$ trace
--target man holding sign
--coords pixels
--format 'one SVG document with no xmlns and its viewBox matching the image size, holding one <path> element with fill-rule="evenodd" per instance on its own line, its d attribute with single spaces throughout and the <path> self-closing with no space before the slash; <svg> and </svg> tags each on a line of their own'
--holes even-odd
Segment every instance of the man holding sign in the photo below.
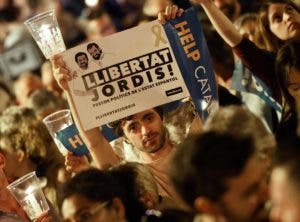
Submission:
<svg viewBox="0 0 300 222">
<path fill-rule="evenodd" d="M 169 182 L 168 173 L 168 169 L 170 161 L 175 150 L 174 146 L 168 135 L 167 131 L 163 123 L 161 108 L 148 108 L 128 116 L 121 116 L 120 120 L 114 122 L 114 127 L 123 138 L 127 144 L 131 144 L 133 148 L 120 147 L 113 147 L 105 138 L 99 128 L 85 120 L 88 112 L 88 105 L 84 107 L 80 107 L 76 103 L 76 98 L 71 89 L 72 84 L 68 84 L 68 81 L 73 81 L 70 70 L 67 67 L 68 63 L 60 56 L 55 56 L 53 59 L 54 66 L 58 72 L 54 72 L 57 80 L 61 87 L 66 91 L 73 116 L 83 140 L 89 149 L 92 155 L 99 168 L 120 163 L 122 161 L 136 161 L 147 165 L 153 173 L 157 183 L 160 195 L 172 198 L 177 205 L 181 203 Z M 126 80 L 131 80 L 137 91 L 146 91 L 157 87 L 159 82 L 155 83 L 151 77 L 156 76 L 164 77 L 167 73 L 165 69 L 169 69 L 170 80 L 176 76 L 174 83 L 179 79 L 178 73 L 178 69 L 171 66 L 174 59 L 171 51 L 164 46 L 165 42 L 161 41 L 154 45 L 161 48 L 149 54 L 144 53 L 145 56 L 139 57 L 120 63 L 115 62 L 115 65 L 83 75 L 82 78 L 86 90 L 97 90 L 98 95 L 93 97 L 99 101 L 100 93 L 106 92 L 108 98 L 110 92 L 116 92 L 108 90 L 103 83 L 115 84 L 123 94 L 119 94 L 116 98 L 113 94 L 108 101 L 102 99 L 98 102 L 101 109 L 97 108 L 100 113 L 107 103 L 111 103 L 112 99 L 119 99 L 118 103 L 124 102 L 119 97 L 127 97 L 126 91 L 128 86 L 132 86 Z M 195 61 L 200 59 L 200 53 L 197 49 L 194 40 L 188 47 L 185 43 L 189 42 L 189 39 L 185 39 L 182 46 L 183 57 Z M 168 6 L 165 14 L 160 14 L 166 19 L 173 19 L 177 16 L 181 16 L 184 11 L 176 6 Z M 203 84 L 201 90 L 209 86 L 208 81 L 200 81 L 201 74 L 207 71 L 203 68 L 197 67 L 195 73 L 198 82 Z M 120 114 L 116 112 L 112 112 L 109 117 L 104 114 L 98 115 L 98 119 L 111 118 L 111 121 L 116 120 Z M 152 32 L 157 34 L 156 38 L 164 38 L 163 33 L 159 33 L 162 27 L 158 24 L 154 24 Z M 152 84 L 139 87 L 143 82 L 136 80 L 138 76 Z M 211 104 L 211 96 L 205 101 L 208 108 Z M 185 91 L 185 87 L 181 87 L 181 92 L 172 94 L 178 94 Z M 114 103 L 109 105 L 109 108 L 120 104 Z M 131 96 L 131 103 L 138 104 Z M 189 29 L 188 38 L 192 38 L 192 34 Z M 181 30 L 183 30 L 183 25 L 187 28 L 187 23 L 182 24 Z M 142 103 L 146 104 L 152 102 L 143 100 Z M 204 93 L 212 91 L 209 87 Z M 180 87 L 173 87 L 174 91 Z M 81 112 L 79 108 L 81 108 L 86 112 Z M 69 54 L 75 52 L 74 48 Z M 200 125 L 194 128 L 200 129 Z M 129 94 L 135 93 L 130 90 Z M 139 71 L 140 75 L 135 75 Z M 84 81 L 88 76 L 88 81 Z M 103 88 L 99 90 L 100 85 Z M 117 71 L 123 69 L 122 72 Z"/>
</svg>

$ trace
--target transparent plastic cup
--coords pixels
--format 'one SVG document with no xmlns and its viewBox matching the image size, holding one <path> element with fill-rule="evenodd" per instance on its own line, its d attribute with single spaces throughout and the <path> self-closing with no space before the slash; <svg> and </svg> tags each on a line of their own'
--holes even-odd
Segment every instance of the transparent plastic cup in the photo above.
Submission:
<svg viewBox="0 0 300 222">
<path fill-rule="evenodd" d="M 54 140 L 59 150 L 62 154 L 62 155 L 66 155 L 67 154 L 67 150 L 64 146 L 58 139 L 56 133 L 57 132 L 64 129 L 73 124 L 73 122 L 70 110 L 68 109 L 63 109 L 65 110 L 60 110 L 49 115 L 44 118 L 43 121 Z"/>
<path fill-rule="evenodd" d="M 48 59 L 54 55 L 62 52 L 66 50 L 66 49 L 60 29 L 58 25 L 57 19 L 55 15 L 54 10 L 51 10 L 37 15 L 25 21 L 24 23 L 41 50 L 46 58 L 47 59 Z"/>
<path fill-rule="evenodd" d="M 46 199 L 39 183 L 39 181 L 36 175 L 35 171 L 25 175 L 7 186 L 7 188 L 15 198 L 27 214 L 32 221 L 33 221 L 39 217 L 42 213 L 49 210 L 49 207 L 47 203 Z"/>
</svg>

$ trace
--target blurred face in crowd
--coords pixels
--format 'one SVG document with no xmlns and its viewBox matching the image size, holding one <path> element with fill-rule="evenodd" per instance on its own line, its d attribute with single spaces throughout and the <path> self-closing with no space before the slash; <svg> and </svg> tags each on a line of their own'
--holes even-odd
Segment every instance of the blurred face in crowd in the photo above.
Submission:
<svg viewBox="0 0 300 222">
<path fill-rule="evenodd" d="M 271 178 L 270 189 L 270 194 L 272 205 L 270 216 L 272 221 L 277 222 L 296 222 L 300 221 L 300 194 L 298 185 L 293 184 L 288 174 L 286 169 L 283 167 L 276 167 L 272 172 Z"/>
<path fill-rule="evenodd" d="M 97 22 L 98 33 L 99 31 L 100 36 L 104 37 L 117 32 L 116 28 L 112 20 L 108 14 L 105 14 L 95 21 Z"/>
<path fill-rule="evenodd" d="M 18 179 L 26 174 L 36 170 L 36 165 L 34 165 L 29 159 L 23 160 L 27 162 L 26 163 L 22 162 L 16 162 L 20 160 L 17 159 L 16 161 L 16 156 L 12 154 L 8 154 L 10 155 L 5 155 L 7 161 L 6 162 L 6 166 L 4 169 L 5 174 L 9 183 L 10 183 Z"/>
<path fill-rule="evenodd" d="M 299 101 L 300 99 L 300 70 L 299 70 L 294 67 L 293 66 L 290 70 L 288 77 L 289 81 L 288 79 L 287 87 L 290 94 L 296 101 Z"/>
<path fill-rule="evenodd" d="M 277 3 L 275 4 L 271 4 L 268 9 L 268 19 L 270 31 L 278 38 L 282 40 L 295 39 L 300 39 L 300 14 L 295 8 L 290 5 L 281 3 Z"/>
<path fill-rule="evenodd" d="M 25 105 L 27 100 L 29 97 L 35 90 L 43 88 L 43 86 L 40 78 L 37 76 L 30 73 L 23 75 L 16 81 L 15 90 L 16 99 L 20 105 Z"/>
<path fill-rule="evenodd" d="M 240 5 L 238 1 L 236 0 L 215 0 L 213 1 L 216 6 L 232 21 L 236 20 L 240 14 Z"/>
<path fill-rule="evenodd" d="M 116 33 L 117 31 L 116 27 L 113 22 L 111 18 L 108 14 L 105 13 L 99 17 L 88 22 L 87 26 L 87 30 L 88 38 L 91 40 L 96 40 L 101 37 L 105 37 L 112 34 Z"/>
<path fill-rule="evenodd" d="M 150 153 L 154 153 L 161 149 L 164 145 L 166 141 L 166 131 L 162 120 L 160 116 L 154 109 L 150 109 L 136 114 L 132 116 L 132 118 L 125 120 L 121 123 L 124 134 L 128 142 L 132 144 L 135 147 L 144 152 Z"/>
<path fill-rule="evenodd" d="M 12 99 L 8 93 L 4 90 L 0 88 L 0 113 L 4 110 L 11 104 L 12 104 L 12 100 L 11 102 Z"/>
<path fill-rule="evenodd" d="M 3 147 L 3 143 L 0 141 L 0 151 L 5 158 L 5 166 L 3 170 L 9 183 L 10 183 L 21 177 L 26 174 L 35 170 L 36 170 L 36 165 L 25 156 L 27 155 L 23 153 L 25 152 L 20 151 L 14 152 L 4 151 L 1 147 L 2 145 Z"/>
<path fill-rule="evenodd" d="M 125 215 L 122 206 L 118 209 L 118 203 L 122 204 L 118 198 L 118 202 L 115 206 L 115 200 L 113 203 L 107 202 L 97 202 L 91 201 L 84 197 L 80 195 L 72 195 L 72 196 L 64 200 L 62 206 L 62 212 L 63 218 L 65 222 L 120 222 L 125 221 Z"/>
<path fill-rule="evenodd" d="M 258 157 L 254 155 L 249 160 L 244 169 L 239 176 L 232 178 L 228 179 L 226 183 L 228 187 L 228 189 L 217 204 L 220 208 L 221 213 L 226 217 L 227 221 L 234 222 L 246 222 L 261 221 L 268 217 L 264 209 L 265 203 L 267 199 L 267 188 L 266 167 L 263 163 Z"/>
<path fill-rule="evenodd" d="M 46 88 L 47 90 L 52 91 L 55 95 L 59 95 L 58 96 L 62 94 L 62 90 L 59 86 L 57 82 L 54 77 L 54 75 L 52 71 L 52 68 L 51 63 L 47 62 L 46 62 L 42 65 L 41 70 L 41 79 L 43 84 Z"/>
<path fill-rule="evenodd" d="M 98 47 L 97 48 L 94 44 L 93 46 L 87 49 L 87 50 L 89 53 L 95 60 L 99 60 L 100 59 L 102 54 L 102 50 Z"/>
<path fill-rule="evenodd" d="M 255 21 L 253 20 L 249 20 L 243 24 L 240 28 L 239 30 L 240 34 L 241 34 L 247 38 L 251 41 L 254 42 L 255 40 L 256 31 L 257 25 Z"/>
</svg>

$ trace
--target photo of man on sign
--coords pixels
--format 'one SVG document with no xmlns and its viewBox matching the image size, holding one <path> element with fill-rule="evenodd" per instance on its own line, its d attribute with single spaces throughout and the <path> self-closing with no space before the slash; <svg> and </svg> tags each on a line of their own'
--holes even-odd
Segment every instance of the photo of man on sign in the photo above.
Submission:
<svg viewBox="0 0 300 222">
<path fill-rule="evenodd" d="M 87 54 L 83 52 L 78 52 L 75 56 L 75 60 L 78 65 L 82 70 L 86 70 L 88 67 L 88 62 L 89 62 Z"/>
<path fill-rule="evenodd" d="M 94 43 L 89 43 L 87 46 L 87 50 L 89 54 L 93 57 L 94 60 L 100 60 L 102 56 L 102 50 L 99 46 L 99 45 L 93 42 Z"/>
</svg>

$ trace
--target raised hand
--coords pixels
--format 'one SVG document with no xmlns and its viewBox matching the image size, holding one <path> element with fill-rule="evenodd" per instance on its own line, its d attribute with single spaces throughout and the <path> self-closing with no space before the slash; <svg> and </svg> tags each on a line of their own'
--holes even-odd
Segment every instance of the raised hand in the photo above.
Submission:
<svg viewBox="0 0 300 222">
<path fill-rule="evenodd" d="M 65 156 L 65 160 L 66 170 L 71 173 L 78 173 L 87 169 L 90 167 L 88 160 L 86 156 L 77 156 L 72 153 L 73 152 L 67 152 L 69 153 Z"/>
<path fill-rule="evenodd" d="M 69 90 L 68 83 L 72 78 L 72 75 L 70 71 L 67 67 L 66 64 L 63 59 L 62 56 L 58 55 L 54 55 L 51 59 L 51 61 L 53 69 L 53 73 L 55 78 L 59 85 L 62 89 L 67 91 Z"/>
<path fill-rule="evenodd" d="M 170 5 L 172 6 L 167 6 L 165 10 L 166 11 L 160 12 L 159 11 L 158 18 L 158 19 L 161 24 L 165 24 L 165 22 L 171 19 L 175 19 L 177 16 L 180 17 L 184 11 L 182 8 L 178 8 L 178 6 L 174 5 Z"/>
</svg>

